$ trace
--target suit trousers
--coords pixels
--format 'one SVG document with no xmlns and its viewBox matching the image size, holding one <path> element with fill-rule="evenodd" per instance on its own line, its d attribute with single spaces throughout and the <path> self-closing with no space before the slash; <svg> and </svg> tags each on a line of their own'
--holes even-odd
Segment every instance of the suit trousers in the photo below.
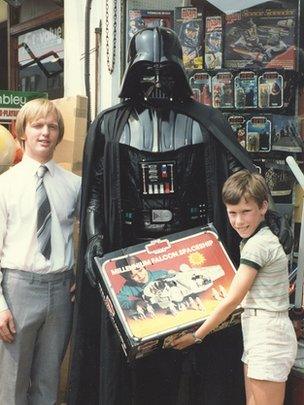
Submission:
<svg viewBox="0 0 304 405">
<path fill-rule="evenodd" d="M 3 293 L 14 319 L 16 330 L 15 338 L 13 343 L 0 342 L 0 404 L 11 405 L 56 405 L 60 374 L 60 368 L 70 336 L 72 320 L 72 306 L 70 294 L 70 287 L 73 281 L 73 274 L 71 270 L 60 273 L 39 274 L 35 273 L 9 269 L 3 269 L 3 278 L 2 283 Z"/>
</svg>

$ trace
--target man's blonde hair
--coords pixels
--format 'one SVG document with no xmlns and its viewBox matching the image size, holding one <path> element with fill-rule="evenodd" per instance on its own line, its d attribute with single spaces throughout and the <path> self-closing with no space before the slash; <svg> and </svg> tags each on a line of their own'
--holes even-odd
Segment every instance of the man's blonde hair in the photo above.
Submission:
<svg viewBox="0 0 304 405">
<path fill-rule="evenodd" d="M 24 141 L 25 130 L 27 123 L 32 122 L 37 119 L 41 118 L 45 118 L 48 114 L 54 114 L 57 118 L 59 133 L 58 140 L 57 144 L 61 142 L 64 132 L 64 125 L 63 118 L 61 113 L 52 101 L 45 99 L 40 98 L 29 101 L 21 108 L 17 115 L 16 122 L 16 130 L 17 136 L 20 141 Z"/>
<path fill-rule="evenodd" d="M 235 173 L 228 178 L 224 184 L 222 191 L 222 197 L 224 205 L 229 204 L 234 205 L 238 204 L 243 196 L 246 201 L 253 199 L 257 203 L 259 207 L 262 207 L 264 201 L 269 201 L 269 191 L 266 183 L 264 178 L 260 174 L 256 173 L 252 173 L 247 170 L 242 170 L 236 173 Z"/>
</svg>

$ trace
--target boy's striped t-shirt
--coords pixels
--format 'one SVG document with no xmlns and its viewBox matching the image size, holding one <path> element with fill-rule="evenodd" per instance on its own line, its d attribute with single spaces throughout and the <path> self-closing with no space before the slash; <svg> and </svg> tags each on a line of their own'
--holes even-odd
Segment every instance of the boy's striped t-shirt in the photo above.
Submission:
<svg viewBox="0 0 304 405">
<path fill-rule="evenodd" d="M 240 247 L 241 256 L 240 263 L 250 266 L 257 270 L 257 275 L 250 290 L 245 297 L 242 303 L 242 308 L 258 308 L 270 311 L 283 311 L 289 309 L 289 295 L 288 266 L 288 260 L 283 248 L 278 239 L 271 231 L 267 225 L 261 227 L 254 235 L 249 238 L 242 241 Z"/>
</svg>

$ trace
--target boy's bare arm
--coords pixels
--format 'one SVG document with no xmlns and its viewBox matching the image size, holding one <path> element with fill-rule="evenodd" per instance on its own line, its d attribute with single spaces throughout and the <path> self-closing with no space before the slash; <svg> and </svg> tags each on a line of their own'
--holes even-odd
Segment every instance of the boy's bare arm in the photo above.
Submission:
<svg viewBox="0 0 304 405">
<path fill-rule="evenodd" d="M 257 274 L 257 270 L 244 264 L 241 264 L 232 282 L 227 295 L 212 314 L 195 333 L 196 338 L 203 338 L 214 329 L 228 317 L 241 302 L 251 287 Z M 172 347 L 176 349 L 183 349 L 195 343 L 192 333 L 189 333 L 177 339 L 172 342 Z"/>
</svg>

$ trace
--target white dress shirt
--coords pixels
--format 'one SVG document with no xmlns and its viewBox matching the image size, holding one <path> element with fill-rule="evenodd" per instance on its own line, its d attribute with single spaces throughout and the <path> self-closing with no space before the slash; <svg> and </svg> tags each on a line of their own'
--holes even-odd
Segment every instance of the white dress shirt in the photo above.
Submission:
<svg viewBox="0 0 304 405">
<path fill-rule="evenodd" d="M 79 213 L 81 178 L 57 165 L 53 160 L 46 163 L 48 170 L 44 177 L 44 184 L 50 202 L 52 217 L 51 241 L 52 247 L 51 257 L 48 261 L 38 250 L 37 233 L 37 208 L 36 201 L 37 169 L 41 164 L 24 154 L 23 160 L 0 176 L 0 268 L 7 268 L 38 273 L 61 272 L 72 268 L 74 261 L 73 239 L 72 238 L 74 218 Z M 2 275 L 0 270 L 0 311 L 8 308 L 3 296 L 1 287 Z"/>
</svg>

